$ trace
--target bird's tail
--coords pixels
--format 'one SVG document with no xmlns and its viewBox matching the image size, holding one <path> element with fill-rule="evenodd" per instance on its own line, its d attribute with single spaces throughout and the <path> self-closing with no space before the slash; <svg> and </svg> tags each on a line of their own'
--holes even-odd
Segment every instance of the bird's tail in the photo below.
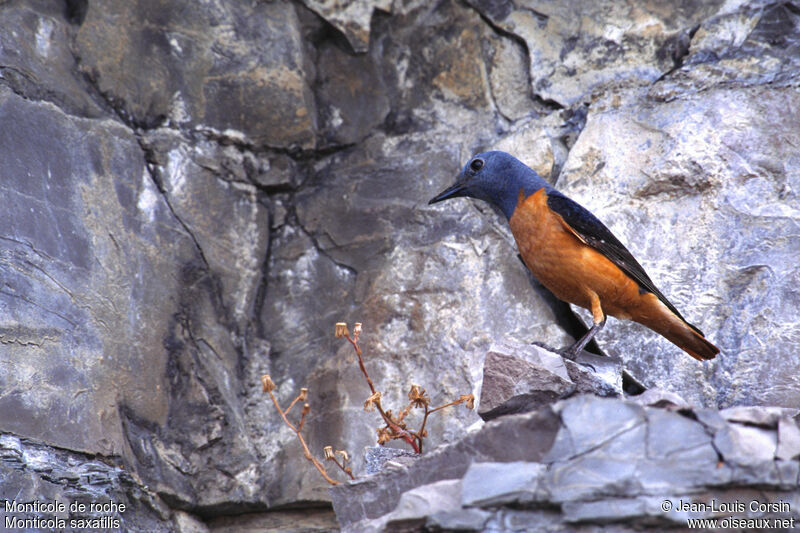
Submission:
<svg viewBox="0 0 800 533">
<path fill-rule="evenodd" d="M 681 321 L 680 326 L 671 328 L 669 332 L 662 334 L 669 340 L 699 361 L 713 359 L 721 351 L 715 345 L 708 341 L 699 329 L 685 321 Z"/>
<path fill-rule="evenodd" d="M 706 339 L 703 333 L 696 327 L 690 324 L 681 317 L 675 314 L 659 301 L 657 302 L 660 312 L 649 315 L 646 320 L 640 322 L 663 336 L 671 342 L 685 351 L 694 358 L 701 361 L 713 359 L 720 352 L 719 348 Z M 652 300 L 656 303 L 657 299 L 653 296 Z"/>
</svg>

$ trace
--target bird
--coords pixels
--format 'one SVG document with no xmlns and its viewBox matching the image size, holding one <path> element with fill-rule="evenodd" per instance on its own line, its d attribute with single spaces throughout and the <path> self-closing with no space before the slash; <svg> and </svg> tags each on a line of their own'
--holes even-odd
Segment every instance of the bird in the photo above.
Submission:
<svg viewBox="0 0 800 533">
<path fill-rule="evenodd" d="M 689 323 L 656 286 L 640 264 L 614 234 L 590 211 L 557 190 L 532 169 L 510 154 L 499 150 L 476 154 L 467 162 L 453 184 L 430 200 L 429 205 L 459 197 L 470 197 L 493 204 L 505 215 L 524 263 L 534 276 L 559 299 L 587 309 L 592 313 L 593 324 L 583 336 L 560 353 L 574 360 L 592 338 L 604 327 L 608 316 L 635 321 L 658 333 L 699 361 L 714 359 L 720 351 L 697 327 Z"/>
</svg>

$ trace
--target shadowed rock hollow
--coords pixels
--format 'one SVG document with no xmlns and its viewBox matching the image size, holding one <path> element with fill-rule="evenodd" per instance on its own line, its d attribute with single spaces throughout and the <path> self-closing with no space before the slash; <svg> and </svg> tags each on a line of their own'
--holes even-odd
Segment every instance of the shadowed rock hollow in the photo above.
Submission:
<svg viewBox="0 0 800 533">
<path fill-rule="evenodd" d="M 332 339 L 335 321 L 363 322 L 366 361 L 386 397 L 404 398 L 410 382 L 422 384 L 436 404 L 481 390 L 484 358 L 495 340 L 567 345 L 589 315 L 557 301 L 525 271 L 504 221 L 484 204 L 463 200 L 428 206 L 427 200 L 450 183 L 470 154 L 487 149 L 509 150 L 603 220 L 633 252 L 665 295 L 723 351 L 716 360 L 700 364 L 654 333 L 635 324 L 610 320 L 596 344 L 644 385 L 682 396 L 696 413 L 740 406 L 796 407 L 800 402 L 800 200 L 800 6 L 792 2 L 695 2 L 375 1 L 8 0 L 0 3 L 0 228 L 0 500 L 118 501 L 130 505 L 119 517 L 127 530 L 223 530 L 234 527 L 335 529 L 329 493 L 261 392 L 260 375 L 271 373 L 284 406 L 306 385 L 312 410 L 305 428 L 316 452 L 328 443 L 352 452 L 355 472 L 363 471 L 362 448 L 373 443 L 376 419 L 360 410 L 368 393 L 348 347 Z M 430 420 L 428 447 L 456 443 L 479 418 L 472 410 L 456 409 Z M 584 524 L 621 519 L 590 514 L 586 501 L 525 486 L 526 499 L 577 512 Z M 600 491 L 639 509 L 640 525 L 650 523 L 654 485 L 646 493 Z M 735 480 L 790 491 L 785 479 L 741 477 Z M 636 408 L 634 427 L 650 427 L 661 414 Z M 781 476 L 796 466 L 796 456 L 770 456 Z M 503 467 L 465 465 L 466 477 L 501 472 Z M 713 437 L 718 452 L 722 431 L 737 433 L 700 418 Z M 464 502 L 480 513 L 489 496 L 472 493 Z M 592 404 L 603 417 L 624 399 Z"/>
</svg>

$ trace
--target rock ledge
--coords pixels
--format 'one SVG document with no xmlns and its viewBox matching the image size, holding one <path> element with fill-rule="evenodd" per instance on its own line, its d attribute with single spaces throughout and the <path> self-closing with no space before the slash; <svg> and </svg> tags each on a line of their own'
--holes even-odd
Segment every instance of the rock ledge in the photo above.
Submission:
<svg viewBox="0 0 800 533">
<path fill-rule="evenodd" d="M 514 531 L 582 530 L 597 524 L 614 524 L 620 531 L 687 527 L 687 519 L 714 518 L 740 524 L 734 519 L 769 519 L 774 527 L 791 527 L 791 520 L 799 518 L 800 430 L 795 419 L 800 411 L 760 407 L 722 410 L 652 407 L 633 400 L 579 395 L 530 413 L 511 415 L 494 420 L 455 443 L 422 457 L 410 466 L 395 465 L 365 479 L 331 489 L 334 508 L 344 531 L 390 531 L 436 528 L 469 531 Z"/>
</svg>

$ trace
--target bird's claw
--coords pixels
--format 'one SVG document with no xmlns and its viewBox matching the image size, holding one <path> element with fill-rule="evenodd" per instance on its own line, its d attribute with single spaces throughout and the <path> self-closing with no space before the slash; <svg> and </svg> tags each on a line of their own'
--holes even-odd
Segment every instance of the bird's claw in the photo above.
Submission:
<svg viewBox="0 0 800 533">
<path fill-rule="evenodd" d="M 591 364 L 587 362 L 582 362 L 577 360 L 578 353 L 574 351 L 569 348 L 565 348 L 557 351 L 562 357 L 575 363 L 579 365 L 584 366 L 590 368 L 593 372 L 597 372 L 595 367 Z"/>
<path fill-rule="evenodd" d="M 539 341 L 533 341 L 529 344 L 535 345 L 554 353 L 558 354 L 564 358 L 579 365 L 587 367 L 596 373 L 596 368 L 591 364 L 587 362 L 582 362 L 577 360 L 578 354 L 576 351 L 571 349 L 573 347 L 562 348 L 564 349 L 558 349 Z"/>
</svg>

